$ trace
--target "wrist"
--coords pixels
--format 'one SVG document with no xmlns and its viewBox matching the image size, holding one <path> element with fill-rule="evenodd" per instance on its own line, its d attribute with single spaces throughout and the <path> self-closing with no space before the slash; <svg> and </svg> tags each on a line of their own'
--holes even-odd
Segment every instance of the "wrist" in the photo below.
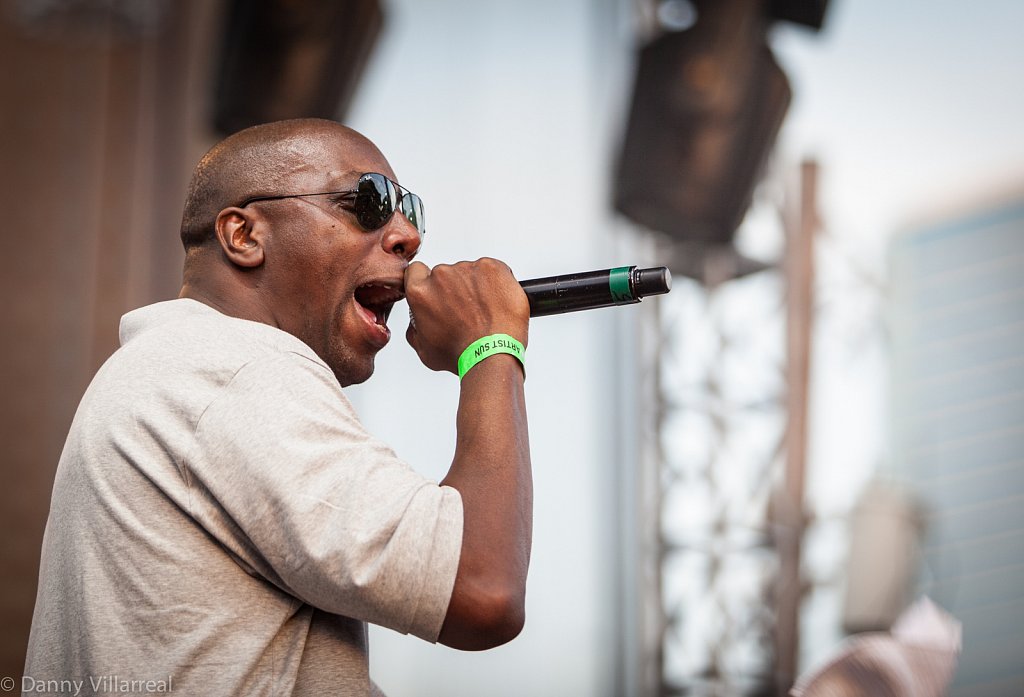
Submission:
<svg viewBox="0 0 1024 697">
<path fill-rule="evenodd" d="M 518 359 L 525 376 L 525 346 L 511 335 L 498 333 L 483 337 L 473 342 L 464 349 L 458 360 L 457 369 L 460 380 L 475 366 L 481 362 L 493 356 L 506 354 Z"/>
</svg>

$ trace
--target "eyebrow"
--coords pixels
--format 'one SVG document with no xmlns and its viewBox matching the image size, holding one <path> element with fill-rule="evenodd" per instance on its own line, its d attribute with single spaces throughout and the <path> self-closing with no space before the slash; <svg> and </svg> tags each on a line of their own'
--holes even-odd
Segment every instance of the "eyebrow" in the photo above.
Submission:
<svg viewBox="0 0 1024 697">
<path fill-rule="evenodd" d="M 335 176 L 329 177 L 328 182 L 325 186 L 337 189 L 353 186 L 358 182 L 358 179 L 367 171 L 353 170 L 347 170 Z"/>
</svg>

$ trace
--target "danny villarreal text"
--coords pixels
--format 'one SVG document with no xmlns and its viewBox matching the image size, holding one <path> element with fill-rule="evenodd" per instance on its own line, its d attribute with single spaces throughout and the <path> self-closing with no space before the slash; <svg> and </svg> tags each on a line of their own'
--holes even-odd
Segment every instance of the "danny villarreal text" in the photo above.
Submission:
<svg viewBox="0 0 1024 697">
<path fill-rule="evenodd" d="M 104 676 L 90 676 L 86 678 L 66 679 L 39 679 L 28 676 L 22 676 L 22 691 L 24 695 L 37 694 L 46 695 L 53 694 L 78 696 L 87 690 L 86 694 L 153 694 L 173 692 L 173 676 L 169 675 L 165 678 L 140 680 L 123 678 L 117 675 L 106 675 Z"/>
</svg>

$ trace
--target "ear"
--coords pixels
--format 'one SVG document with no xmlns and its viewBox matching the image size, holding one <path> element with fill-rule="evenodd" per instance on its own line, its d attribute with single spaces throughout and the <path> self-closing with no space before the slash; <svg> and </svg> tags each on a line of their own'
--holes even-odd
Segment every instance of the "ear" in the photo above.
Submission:
<svg viewBox="0 0 1024 697">
<path fill-rule="evenodd" d="M 222 209 L 215 220 L 215 232 L 219 243 L 226 256 L 233 264 L 245 268 L 256 268 L 264 263 L 264 249 L 258 234 L 254 234 L 254 220 L 247 211 L 237 207 Z"/>
</svg>

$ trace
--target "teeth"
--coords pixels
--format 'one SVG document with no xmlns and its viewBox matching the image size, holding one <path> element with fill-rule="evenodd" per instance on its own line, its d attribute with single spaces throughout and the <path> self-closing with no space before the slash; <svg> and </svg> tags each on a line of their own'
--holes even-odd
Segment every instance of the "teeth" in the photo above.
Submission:
<svg viewBox="0 0 1024 697">
<path fill-rule="evenodd" d="M 390 285 L 379 283 L 370 283 L 360 286 L 360 290 L 382 290 L 386 293 L 378 293 L 374 303 L 391 303 L 396 302 L 404 298 L 404 294 L 400 291 Z"/>
<path fill-rule="evenodd" d="M 385 326 L 394 304 L 404 298 L 404 294 L 394 283 L 378 282 L 369 282 L 358 287 L 355 294 L 356 300 L 367 310 L 373 314 L 376 325 Z"/>
</svg>

